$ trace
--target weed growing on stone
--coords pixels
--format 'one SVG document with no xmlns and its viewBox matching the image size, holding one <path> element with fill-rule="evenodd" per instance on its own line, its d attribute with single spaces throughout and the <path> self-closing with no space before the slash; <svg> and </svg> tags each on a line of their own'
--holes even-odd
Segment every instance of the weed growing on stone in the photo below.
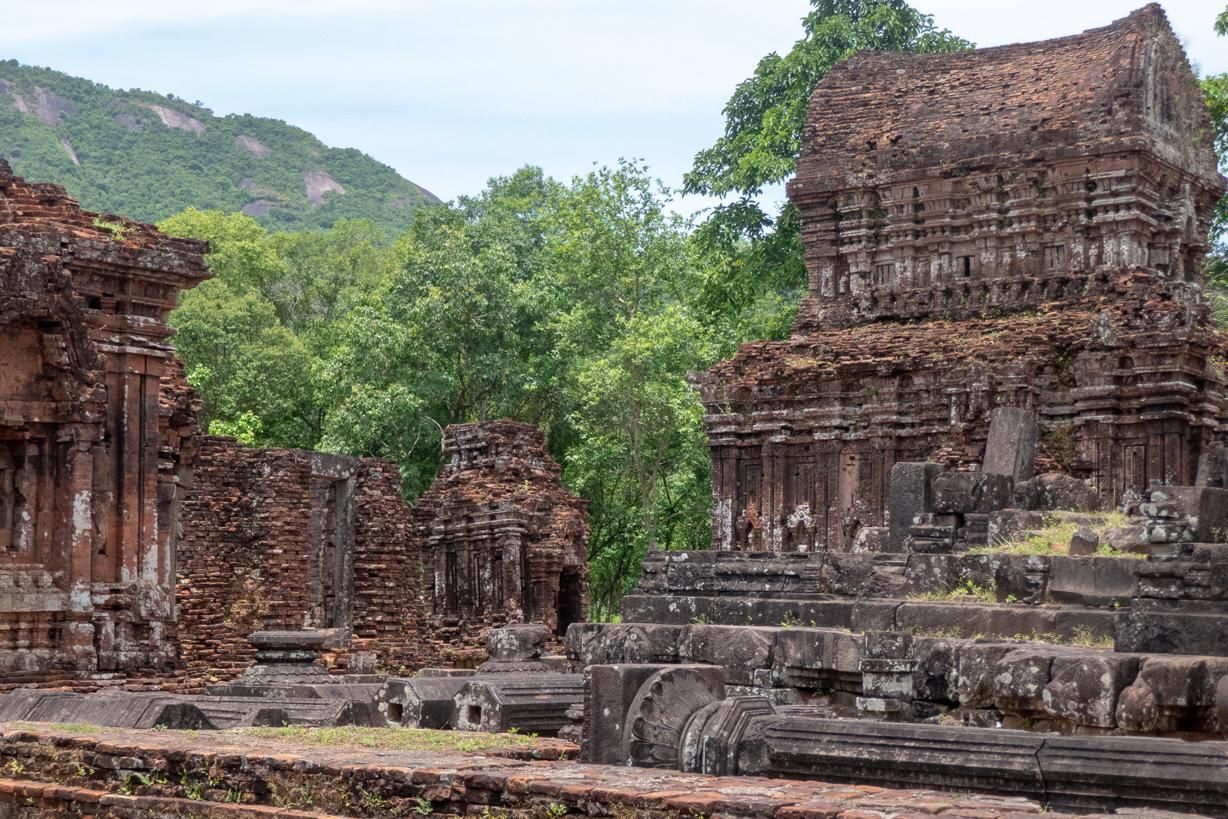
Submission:
<svg viewBox="0 0 1228 819">
<path fill-rule="evenodd" d="M 72 733 L 98 733 L 109 729 L 103 726 L 74 723 L 51 723 L 50 725 L 38 723 L 39 728 Z"/>
<path fill-rule="evenodd" d="M 111 240 L 121 242 L 126 238 L 128 227 L 122 223 L 109 221 L 100 217 L 96 217 L 93 221 L 93 226 L 97 229 L 106 233 L 110 236 Z"/>
<path fill-rule="evenodd" d="M 993 554 L 1059 556 L 1068 556 L 1071 537 L 1079 530 L 1085 527 L 1099 536 L 1101 544 L 1097 552 L 1097 556 L 1132 557 L 1144 556 L 1116 551 L 1106 541 L 1107 534 L 1111 529 L 1128 524 L 1128 515 L 1118 512 L 1080 514 L 1075 516 L 1046 515 L 1042 528 L 1022 531 L 986 546 L 972 549 L 968 554 Z"/>
<path fill-rule="evenodd" d="M 1114 648 L 1115 642 L 1112 636 L 1094 633 L 1092 630 L 1086 627 L 1080 627 L 1075 629 L 1069 642 L 1074 645 L 1096 648 L 1110 649 Z"/>
<path fill-rule="evenodd" d="M 945 592 L 930 592 L 913 596 L 909 599 L 918 600 L 958 602 L 966 602 L 997 603 L 996 595 L 992 586 L 983 586 L 975 583 L 969 579 L 965 579 L 950 590 Z"/>
</svg>

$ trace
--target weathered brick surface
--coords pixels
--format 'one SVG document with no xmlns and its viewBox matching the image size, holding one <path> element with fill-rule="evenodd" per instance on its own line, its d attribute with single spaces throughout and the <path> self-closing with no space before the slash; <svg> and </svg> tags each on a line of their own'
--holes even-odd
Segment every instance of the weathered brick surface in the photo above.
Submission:
<svg viewBox="0 0 1228 819">
<path fill-rule="evenodd" d="M 204 437 L 184 501 L 184 539 L 180 549 L 177 593 L 180 613 L 180 655 L 192 684 L 234 678 L 255 656 L 246 636 L 257 630 L 318 628 L 336 630 L 330 659 L 335 667 L 352 667 L 359 653 L 383 665 L 418 666 L 429 660 L 420 601 L 421 558 L 410 536 L 410 510 L 401 497 L 397 467 L 384 461 L 330 456 L 298 450 L 246 448 L 226 438 Z"/>
<path fill-rule="evenodd" d="M 546 452 L 543 431 L 531 425 L 505 420 L 450 426 L 444 431 L 443 464 L 433 485 L 417 501 L 414 511 L 415 536 L 424 557 L 424 594 L 430 607 L 431 637 L 441 658 L 464 663 L 485 655 L 486 632 L 492 627 L 518 622 L 544 622 L 561 636 L 570 622 L 582 621 L 586 613 L 587 503 L 562 487 L 560 466 Z"/>
<path fill-rule="evenodd" d="M 25 183 L 0 160 L 0 472 L 0 686 L 71 678 L 93 673 L 144 674 L 169 670 L 174 658 L 173 554 L 177 535 L 173 522 L 179 492 L 177 479 L 189 457 L 197 407 L 167 340 L 172 332 L 165 320 L 179 293 L 206 278 L 202 242 L 167 238 L 151 227 L 83 211 L 60 187 Z"/>
<path fill-rule="evenodd" d="M 1225 186 L 1216 169 L 1207 116 L 1194 76 L 1159 6 L 1150 6 L 1110 26 L 1056 40 L 944 55 L 861 54 L 831 70 L 814 91 L 797 174 L 788 191 L 800 214 L 810 287 L 788 341 L 749 344 L 699 378 L 715 474 L 714 545 L 723 549 L 786 550 L 849 549 L 861 528 L 885 524 L 887 480 L 894 462 L 926 461 L 968 466 L 980 462 L 992 408 L 1005 404 L 1037 411 L 1041 427 L 1040 471 L 1058 470 L 1089 481 L 1106 504 L 1152 481 L 1193 484 L 1200 456 L 1224 437 L 1225 375 L 1216 360 L 1225 345 L 1208 318 L 1201 273 L 1212 209 Z"/>
<path fill-rule="evenodd" d="M 104 808 L 94 816 L 125 817 L 110 806 L 156 806 L 139 799 L 185 799 L 189 790 L 199 798 L 200 815 L 236 815 L 206 812 L 229 799 L 252 810 L 308 810 L 311 814 L 348 816 L 489 813 L 523 817 L 572 815 L 665 817 L 672 816 L 816 817 L 839 818 L 932 815 L 969 818 L 1024 816 L 1039 814 L 1041 806 L 1024 799 L 744 777 L 715 777 L 658 770 L 584 764 L 548 758 L 575 751 L 564 744 L 541 741 L 534 747 L 476 755 L 442 751 L 380 751 L 343 745 L 308 747 L 224 733 L 210 737 L 207 747 L 199 739 L 170 731 L 150 733 L 111 731 L 86 735 L 0 726 L 0 767 L 8 778 L 0 782 L 0 808 L 22 805 L 26 798 L 72 811 L 79 802 Z M 48 811 L 14 814 L 22 818 L 61 815 Z M 120 788 L 127 790 L 128 803 L 118 800 Z"/>
</svg>

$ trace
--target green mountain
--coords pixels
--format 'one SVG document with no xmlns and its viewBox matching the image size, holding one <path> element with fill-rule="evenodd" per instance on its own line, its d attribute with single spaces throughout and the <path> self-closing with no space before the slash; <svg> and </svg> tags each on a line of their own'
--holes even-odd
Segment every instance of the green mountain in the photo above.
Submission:
<svg viewBox="0 0 1228 819">
<path fill-rule="evenodd" d="M 87 208 L 153 222 L 192 206 L 203 209 L 241 210 L 276 230 L 327 227 L 342 218 L 368 218 L 395 235 L 408 225 L 417 206 L 438 201 L 431 193 L 358 150 L 329 148 L 310 133 L 277 120 L 246 115 L 215 116 L 209 109 L 174 97 L 139 90 L 121 91 L 48 69 L 28 66 L 0 60 L 0 158 L 8 159 L 16 172 L 30 180 L 60 183 Z"/>
</svg>

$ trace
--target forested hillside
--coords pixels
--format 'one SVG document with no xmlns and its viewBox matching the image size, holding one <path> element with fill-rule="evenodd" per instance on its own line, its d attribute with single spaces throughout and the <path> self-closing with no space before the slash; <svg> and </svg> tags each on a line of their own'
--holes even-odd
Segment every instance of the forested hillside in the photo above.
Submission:
<svg viewBox="0 0 1228 819">
<path fill-rule="evenodd" d="M 147 222 L 165 218 L 190 206 L 248 213 L 274 229 L 326 228 L 343 218 L 364 218 L 393 233 L 406 229 L 416 207 L 438 200 L 385 165 L 354 149 L 329 148 L 309 133 L 280 121 L 247 115 L 216 117 L 206 108 L 176 98 L 139 90 L 121 91 L 45 68 L 26 67 L 11 60 L 0 62 L 0 153 L 22 177 L 64 185 L 88 209 L 116 213 Z"/>
</svg>

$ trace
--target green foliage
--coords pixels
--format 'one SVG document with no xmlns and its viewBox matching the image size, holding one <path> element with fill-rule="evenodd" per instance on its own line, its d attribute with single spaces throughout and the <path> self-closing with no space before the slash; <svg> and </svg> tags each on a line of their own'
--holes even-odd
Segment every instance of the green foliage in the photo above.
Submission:
<svg viewBox="0 0 1228 819">
<path fill-rule="evenodd" d="M 1206 77 L 1202 81 L 1202 89 L 1211 117 L 1214 133 L 1214 146 L 1220 161 L 1220 173 L 1228 173 L 1228 73 Z M 1228 287 L 1228 196 L 1218 202 L 1211 230 L 1212 252 L 1208 255 L 1207 266 L 1208 279 L 1222 294 L 1223 288 Z"/>
<path fill-rule="evenodd" d="M 806 282 L 795 208 L 788 204 L 773 218 L 757 201 L 765 186 L 781 182 L 794 173 L 811 92 L 820 79 L 838 62 L 861 50 L 906 51 L 922 53 L 946 52 L 970 48 L 973 44 L 935 26 L 932 17 L 918 12 L 902 0 L 811 0 L 812 10 L 803 20 L 804 35 L 784 57 L 774 52 L 761 59 L 752 76 L 738 85 L 725 108 L 725 132 L 712 146 L 697 153 L 692 170 L 684 177 L 684 192 L 730 199 L 713 209 L 694 235 L 704 257 L 706 273 L 700 301 L 714 319 L 727 325 L 730 349 L 743 339 L 784 336 Z"/>
<path fill-rule="evenodd" d="M 345 219 L 367 219 L 394 233 L 407 228 L 417 207 L 435 201 L 433 195 L 398 175 L 394 170 L 355 150 L 329 148 L 309 133 L 277 120 L 244 115 L 216 117 L 206 108 L 174 98 L 139 90 L 119 91 L 48 69 L 0 60 L 0 157 L 10 160 L 16 172 L 34 181 L 61 183 L 88 209 L 122 214 L 143 221 L 156 222 L 190 206 L 234 212 L 255 201 L 267 202 L 272 210 L 260 220 L 272 228 L 298 230 L 331 226 Z M 321 205 L 309 202 L 305 172 L 322 171 L 345 189 L 345 193 L 326 193 Z M 199 123 L 201 132 L 166 126 L 151 105 Z M 265 156 L 255 156 L 236 140 L 240 137 L 253 139 L 269 150 Z M 49 94 L 67 102 L 43 107 L 40 118 L 39 102 L 56 102 Z M 18 110 L 17 97 L 28 112 Z"/>
<path fill-rule="evenodd" d="M 295 446 L 396 459 L 411 499 L 426 487 L 437 472 L 442 428 L 451 423 L 510 417 L 542 425 L 568 484 L 591 502 L 590 566 L 594 614 L 612 616 L 622 593 L 635 581 L 642 553 L 651 548 L 704 548 L 709 532 L 710 481 L 700 403 L 686 381 L 686 372 L 712 364 L 719 352 L 711 333 L 689 305 L 700 276 L 685 222 L 665 209 L 668 195 L 640 163 L 624 162 L 561 184 L 531 167 L 492 181 L 480 195 L 421 209 L 412 226 L 390 245 L 371 222 L 343 221 L 327 231 L 272 234 L 248 216 L 191 209 L 162 222 L 164 231 L 209 240 L 212 278 L 184 295 L 172 319 L 189 380 L 203 394 L 208 430 L 259 445 Z"/>
</svg>

